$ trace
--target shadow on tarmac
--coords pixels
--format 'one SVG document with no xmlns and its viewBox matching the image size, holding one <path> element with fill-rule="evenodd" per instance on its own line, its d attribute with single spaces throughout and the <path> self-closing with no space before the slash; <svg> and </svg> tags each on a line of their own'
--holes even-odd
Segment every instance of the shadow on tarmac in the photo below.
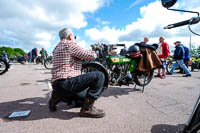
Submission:
<svg viewBox="0 0 200 133">
<path fill-rule="evenodd" d="M 46 94 L 46 97 L 38 97 L 23 99 L 19 100 L 0 103 L 0 118 L 2 118 L 4 122 L 9 122 L 13 120 L 24 121 L 36 120 L 50 118 L 55 118 L 65 120 L 69 120 L 75 117 L 79 117 L 79 116 L 78 112 L 71 112 L 67 111 L 71 108 L 69 105 L 68 107 L 66 103 L 60 103 L 56 112 L 50 112 L 48 108 L 48 103 L 50 92 Z M 27 110 L 31 110 L 31 114 L 27 117 L 14 119 L 11 120 L 7 118 L 8 115 L 13 112 L 18 111 L 24 111 Z"/>
<path fill-rule="evenodd" d="M 118 96 L 123 95 L 129 95 L 129 93 L 134 92 L 143 93 L 141 91 L 142 87 L 138 86 L 137 85 L 135 89 L 134 90 L 134 85 L 132 88 L 128 88 L 127 86 L 127 88 L 123 86 L 122 87 L 116 86 L 111 86 L 103 92 L 102 95 L 104 97 L 115 96 L 113 97 L 118 98 Z M 144 90 L 145 92 L 145 89 Z"/>
<path fill-rule="evenodd" d="M 160 124 L 152 126 L 151 131 L 151 133 L 178 133 L 183 130 L 184 126 L 184 124 L 180 124 L 176 126 L 174 125 Z"/>
<path fill-rule="evenodd" d="M 37 97 L 22 99 L 14 101 L 10 101 L 2 103 L 0 103 L 0 118 L 1 118 L 6 122 L 8 122 L 13 121 L 7 118 L 8 115 L 13 112 L 22 111 L 31 110 L 31 114 L 27 117 L 22 118 L 14 119 L 13 120 L 26 121 L 43 119 L 50 118 L 55 118 L 64 120 L 68 120 L 72 119 L 76 117 L 80 117 L 79 114 L 79 110 L 78 112 L 74 112 L 68 111 L 73 107 L 67 105 L 66 103 L 59 103 L 57 107 L 57 111 L 55 112 L 50 112 L 48 106 L 48 102 L 50 97 L 50 93 L 52 92 L 48 92 L 44 97 Z M 105 90 L 101 96 L 102 97 L 106 97 L 113 96 L 117 98 L 121 95 L 127 95 L 131 92 L 137 91 L 141 92 L 139 91 L 141 90 L 136 88 L 134 91 L 133 88 L 113 87 L 109 87 L 106 91 Z M 46 82 L 46 80 L 42 80 L 44 81 L 39 81 L 42 82 Z M 41 90 L 44 91 L 50 91 L 48 90 Z"/>
<path fill-rule="evenodd" d="M 35 82 L 43 82 L 47 83 L 51 81 L 51 79 L 45 79 L 43 80 L 38 80 Z"/>
</svg>

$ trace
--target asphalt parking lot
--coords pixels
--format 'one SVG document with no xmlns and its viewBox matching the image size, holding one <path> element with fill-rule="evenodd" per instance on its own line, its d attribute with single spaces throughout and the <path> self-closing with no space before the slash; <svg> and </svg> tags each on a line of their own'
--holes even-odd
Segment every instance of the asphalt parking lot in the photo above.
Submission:
<svg viewBox="0 0 200 133">
<path fill-rule="evenodd" d="M 185 123 L 200 92 L 200 72 L 198 71 L 192 72 L 192 77 L 184 77 L 180 74 L 176 73 L 167 77 L 166 79 L 154 78 L 146 88 L 142 94 L 138 86 L 134 92 L 133 90 L 133 86 L 124 86 L 120 87 L 114 86 L 110 86 L 97 101 L 94 106 L 105 110 L 106 116 L 100 119 L 85 118 L 79 117 L 79 112 L 80 108 L 72 108 L 61 102 L 58 106 L 58 111 L 54 112 L 50 112 L 48 109 L 48 102 L 50 94 L 52 90 L 50 83 L 51 76 L 50 71 L 45 69 L 42 65 L 37 65 L 29 64 L 25 65 L 17 64 L 13 64 L 8 72 L 0 76 L 0 133 L 174 133 L 179 131 L 183 128 L 183 124 Z M 23 111 L 25 110 L 31 110 L 31 114 L 27 117 L 20 119 L 10 120 L 6 119 L 6 116 L 15 111 Z"/>
</svg>

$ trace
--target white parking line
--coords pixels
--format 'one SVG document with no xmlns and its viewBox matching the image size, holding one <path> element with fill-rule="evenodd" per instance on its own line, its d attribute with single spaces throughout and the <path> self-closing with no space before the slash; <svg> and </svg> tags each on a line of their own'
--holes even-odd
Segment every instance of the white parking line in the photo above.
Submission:
<svg viewBox="0 0 200 133">
<path fill-rule="evenodd" d="M 49 89 L 52 89 L 52 86 L 50 82 L 48 82 L 48 85 Z"/>
</svg>

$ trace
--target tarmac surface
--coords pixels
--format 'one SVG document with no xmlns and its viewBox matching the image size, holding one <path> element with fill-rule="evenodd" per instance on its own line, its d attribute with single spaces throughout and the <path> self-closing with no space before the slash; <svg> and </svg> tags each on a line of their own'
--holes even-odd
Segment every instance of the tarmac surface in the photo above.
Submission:
<svg viewBox="0 0 200 133">
<path fill-rule="evenodd" d="M 51 77 L 50 70 L 46 70 L 42 65 L 25 64 L 27 65 L 16 64 L 12 64 L 11 69 L 3 75 L 0 75 L 0 133 L 176 133 L 182 129 L 200 92 L 200 71 L 192 72 L 192 77 L 182 77 L 182 74 L 175 73 L 174 75 L 167 76 L 167 79 L 154 78 L 149 85 L 145 87 L 144 93 L 140 92 L 141 87 L 137 87 L 133 92 L 133 85 L 120 87 L 114 86 L 110 86 L 95 103 L 96 107 L 105 110 L 106 116 L 100 119 L 90 118 L 84 118 L 79 116 L 80 108 L 72 108 L 63 103 L 58 104 L 57 112 L 50 112 L 48 108 L 48 101 L 52 90 L 50 82 Z M 27 110 L 31 110 L 31 114 L 27 117 L 9 120 L 7 117 L 10 113 L 17 111 L 24 111 Z"/>
</svg>

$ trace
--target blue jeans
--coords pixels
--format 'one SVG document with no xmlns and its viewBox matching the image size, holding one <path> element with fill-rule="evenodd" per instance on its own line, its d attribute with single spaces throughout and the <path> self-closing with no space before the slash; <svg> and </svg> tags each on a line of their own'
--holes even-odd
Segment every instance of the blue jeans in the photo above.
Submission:
<svg viewBox="0 0 200 133">
<path fill-rule="evenodd" d="M 164 69 L 166 69 L 166 61 L 161 60 L 162 66 L 161 68 Z"/>
<path fill-rule="evenodd" d="M 104 74 L 101 72 L 97 72 L 91 72 L 75 77 L 55 81 L 52 85 L 54 90 L 59 92 L 59 91 L 63 93 L 61 94 L 68 96 L 66 95 L 71 95 L 76 96 L 82 99 L 86 98 L 84 97 L 89 97 L 93 99 L 97 99 L 100 95 L 102 92 L 105 79 Z"/>
<path fill-rule="evenodd" d="M 171 67 L 170 73 L 173 73 L 176 67 L 180 66 L 185 72 L 187 75 L 190 74 L 190 73 L 188 69 L 185 65 L 183 60 L 176 60 L 176 62 L 172 65 L 172 69 Z"/>
</svg>

